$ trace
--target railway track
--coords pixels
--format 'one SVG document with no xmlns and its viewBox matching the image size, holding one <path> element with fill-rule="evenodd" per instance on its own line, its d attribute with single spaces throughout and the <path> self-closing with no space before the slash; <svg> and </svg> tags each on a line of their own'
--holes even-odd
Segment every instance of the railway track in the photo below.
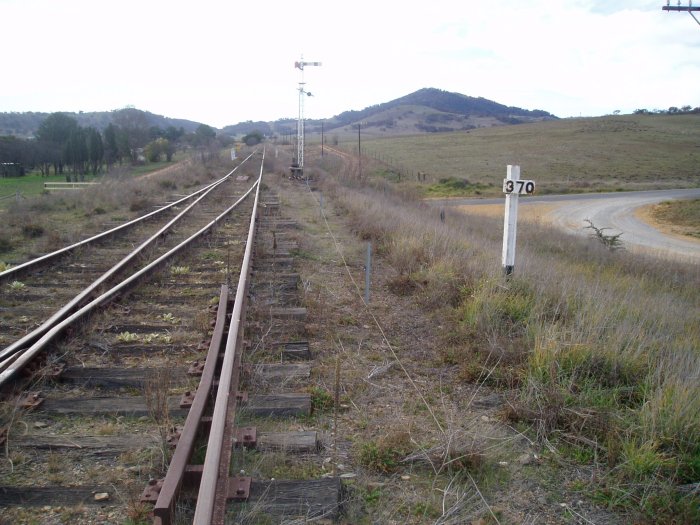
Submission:
<svg viewBox="0 0 700 525">
<path fill-rule="evenodd" d="M 338 478 L 273 480 L 259 465 L 280 461 L 280 450 L 296 457 L 282 461 L 320 464 L 321 435 L 315 431 L 282 431 L 274 421 L 287 418 L 309 418 L 312 398 L 303 384 L 310 374 L 308 343 L 303 340 L 305 310 L 298 306 L 298 277 L 293 270 L 293 223 L 283 218 L 274 195 L 259 200 L 262 163 L 258 180 L 243 197 L 243 188 L 230 177 L 212 187 L 211 198 L 194 206 L 188 218 L 165 236 L 158 224 L 151 224 L 153 241 L 125 263 L 131 275 L 99 284 L 43 333 L 3 354 L 2 444 L 6 457 L 0 477 L 0 522 L 17 523 L 228 523 L 255 520 L 262 514 L 274 522 L 291 516 L 332 518 L 338 514 L 341 490 Z M 101 249 L 72 249 L 67 260 L 23 278 L 24 286 L 4 308 L 1 333 L 21 337 L 46 311 L 40 297 L 71 298 L 68 292 L 94 280 L 109 260 L 130 258 L 113 245 Z M 181 246 L 184 238 L 196 238 L 196 248 Z M 243 357 L 243 349 L 256 349 L 252 356 Z"/>
<path fill-rule="evenodd" d="M 207 215 L 202 200 L 217 198 L 216 188 L 230 178 L 243 163 L 222 178 L 191 194 L 141 217 L 49 254 L 15 266 L 0 274 L 0 287 L 4 288 L 0 306 L 0 370 L 4 370 L 9 364 L 8 358 L 38 339 L 59 322 L 104 290 L 122 274 L 138 265 L 147 253 L 151 255 L 166 246 L 162 241 L 168 236 L 170 244 L 201 224 Z"/>
</svg>

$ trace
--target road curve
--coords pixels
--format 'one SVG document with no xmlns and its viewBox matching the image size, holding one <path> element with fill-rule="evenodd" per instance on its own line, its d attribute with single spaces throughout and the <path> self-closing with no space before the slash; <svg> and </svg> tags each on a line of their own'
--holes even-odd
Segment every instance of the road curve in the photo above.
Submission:
<svg viewBox="0 0 700 525">
<path fill-rule="evenodd" d="M 592 231 L 585 229 L 587 218 L 598 228 L 609 228 L 605 233 L 612 234 L 623 233 L 620 238 L 627 247 L 660 253 L 670 254 L 679 258 L 700 261 L 700 242 L 692 239 L 663 233 L 640 219 L 634 214 L 637 209 L 644 206 L 670 200 L 700 198 L 700 187 L 691 189 L 643 191 L 591 194 L 546 195 L 519 198 L 522 206 L 548 205 L 547 217 L 553 224 L 579 235 L 589 235 Z M 432 201 L 436 204 L 443 205 L 473 206 L 503 203 L 504 197 L 495 199 L 456 199 Z"/>
</svg>

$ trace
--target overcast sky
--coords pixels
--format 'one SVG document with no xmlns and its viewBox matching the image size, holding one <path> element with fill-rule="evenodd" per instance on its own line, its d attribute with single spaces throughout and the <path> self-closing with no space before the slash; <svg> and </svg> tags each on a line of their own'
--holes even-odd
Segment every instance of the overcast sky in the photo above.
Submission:
<svg viewBox="0 0 700 525">
<path fill-rule="evenodd" d="M 314 95 L 305 101 L 306 118 L 327 118 L 348 110 L 358 110 L 400 97 L 427 86 L 529 109 L 543 109 L 561 117 L 585 116 L 687 105 L 700 106 L 700 26 L 686 13 L 661 12 L 666 0 L 470 0 L 407 2 L 372 0 L 337 2 L 319 0 L 248 2 L 205 0 L 188 1 L 170 0 L 0 0 L 2 52 L 0 90 L 0 111 L 104 111 L 130 106 L 169 117 L 188 119 L 219 127 L 247 120 L 271 120 L 297 116 L 300 71 L 293 67 L 296 60 L 321 61 L 323 66 L 305 68 L 306 89 Z"/>
</svg>

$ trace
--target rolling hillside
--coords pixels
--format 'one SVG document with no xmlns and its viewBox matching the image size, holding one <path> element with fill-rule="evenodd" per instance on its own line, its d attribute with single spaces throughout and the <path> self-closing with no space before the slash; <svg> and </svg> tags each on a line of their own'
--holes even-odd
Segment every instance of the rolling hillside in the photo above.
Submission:
<svg viewBox="0 0 700 525">
<path fill-rule="evenodd" d="M 399 135 L 456 131 L 487 127 L 534 122 L 545 120 L 553 120 L 558 118 L 543 110 L 527 110 L 502 104 L 483 98 L 477 98 L 432 88 L 425 88 L 395 100 L 371 106 L 358 111 L 354 110 L 347 111 L 326 120 L 306 120 L 306 133 L 320 133 L 323 121 L 324 132 L 335 133 L 350 132 L 360 122 L 367 133 L 378 135 Z M 222 132 L 229 134 L 243 134 L 256 130 L 269 135 L 274 133 L 284 135 L 296 132 L 296 121 L 292 119 L 282 119 L 274 122 L 246 122 L 224 127 Z"/>
<path fill-rule="evenodd" d="M 366 130 L 388 134 L 427 133 L 456 131 L 501 125 L 516 124 L 557 119 L 554 115 L 542 110 L 530 110 L 504 105 L 481 97 L 477 98 L 432 88 L 425 88 L 395 100 L 366 108 L 360 111 L 347 111 L 325 121 L 325 128 L 332 131 L 341 128 L 345 129 L 361 122 Z M 307 121 L 307 130 L 318 131 L 320 121 Z"/>
<path fill-rule="evenodd" d="M 538 193 L 558 193 L 664 189 L 700 186 L 700 148 L 700 115 L 628 115 L 551 120 L 512 126 L 495 126 L 454 133 L 417 134 L 402 136 L 380 135 L 362 129 L 362 156 L 381 160 L 388 173 L 401 173 L 401 180 L 424 189 L 431 184 L 454 186 L 458 188 L 435 188 L 455 194 L 501 195 L 501 182 L 508 164 L 520 164 L 523 178 L 538 180 Z M 353 154 L 357 153 L 357 131 L 350 133 L 331 134 L 327 139 L 330 146 L 337 139 L 337 146 Z M 319 144 L 320 135 L 308 136 L 307 145 Z M 426 174 L 426 180 L 419 184 L 415 179 L 418 172 Z"/>
</svg>

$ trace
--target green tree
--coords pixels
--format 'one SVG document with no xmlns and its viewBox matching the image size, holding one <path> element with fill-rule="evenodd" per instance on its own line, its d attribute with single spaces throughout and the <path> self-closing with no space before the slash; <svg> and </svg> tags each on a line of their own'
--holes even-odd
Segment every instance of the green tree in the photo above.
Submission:
<svg viewBox="0 0 700 525">
<path fill-rule="evenodd" d="M 177 141 L 184 136 L 185 132 L 183 127 L 177 128 L 171 125 L 165 131 L 163 135 L 168 140 L 173 143 Z"/>
<path fill-rule="evenodd" d="M 78 180 L 78 176 L 82 180 L 86 171 L 89 158 L 87 139 L 87 131 L 83 128 L 77 127 L 70 135 L 64 147 L 64 157 L 66 164 L 70 165 L 72 174 L 66 174 L 66 180 L 70 182 L 72 180 Z"/>
<path fill-rule="evenodd" d="M 119 157 L 119 153 L 117 141 L 117 131 L 116 127 L 112 122 L 105 128 L 104 135 L 104 157 L 108 171 L 117 159 L 121 164 L 121 160 Z"/>
<path fill-rule="evenodd" d="M 37 131 L 36 136 L 39 141 L 46 144 L 46 149 L 52 151 L 54 155 L 51 162 L 54 164 L 54 172 L 57 174 L 63 172 L 63 166 L 65 159 L 61 153 L 65 153 L 65 147 L 70 137 L 78 128 L 78 124 L 76 120 L 63 113 L 57 112 L 49 115 L 40 125 Z"/>
<path fill-rule="evenodd" d="M 144 112 L 134 108 L 129 107 L 117 111 L 113 114 L 112 119 L 115 125 L 117 125 L 125 136 L 118 140 L 120 152 L 126 156 L 126 149 L 128 149 L 128 154 L 134 162 L 137 158 L 138 150 L 146 145 L 149 141 L 149 133 L 150 125 L 148 115 Z M 129 148 L 125 148 L 126 144 Z"/>
<path fill-rule="evenodd" d="M 147 144 L 144 150 L 144 154 L 149 162 L 156 162 L 160 161 L 161 155 L 165 154 L 169 162 L 172 157 L 170 142 L 164 138 L 159 138 Z"/>
<path fill-rule="evenodd" d="M 102 137 L 97 129 L 91 127 L 87 129 L 88 160 L 91 172 L 95 176 L 101 169 L 104 158 L 104 147 Z"/>
<path fill-rule="evenodd" d="M 256 145 L 262 142 L 264 138 L 261 132 L 256 130 L 251 132 L 244 136 L 242 140 L 246 145 L 251 146 Z"/>
<path fill-rule="evenodd" d="M 205 124 L 200 124 L 197 128 L 195 132 L 195 139 L 196 145 L 204 146 L 208 145 L 213 141 L 216 136 L 215 130 L 211 127 Z"/>
</svg>

